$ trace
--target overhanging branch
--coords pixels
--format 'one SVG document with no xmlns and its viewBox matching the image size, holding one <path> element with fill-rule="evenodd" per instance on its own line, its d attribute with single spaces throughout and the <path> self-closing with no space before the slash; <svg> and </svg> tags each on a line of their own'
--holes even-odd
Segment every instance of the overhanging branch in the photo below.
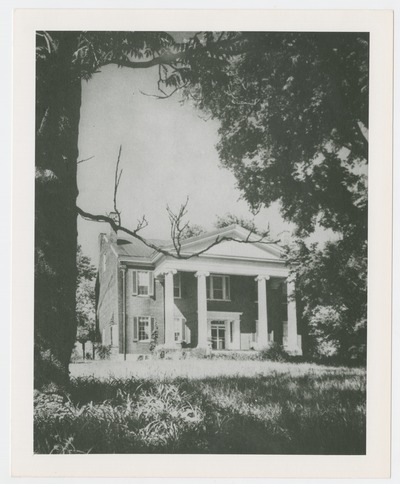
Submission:
<svg viewBox="0 0 400 484">
<path fill-rule="evenodd" d="M 214 241 L 202 250 L 189 254 L 182 253 L 182 243 L 184 239 L 184 234 L 190 223 L 183 220 L 187 214 L 188 196 L 185 202 L 181 206 L 176 214 L 167 206 L 166 210 L 170 221 L 172 249 L 168 249 L 159 245 L 152 243 L 138 233 L 149 225 L 144 215 L 140 219 L 135 229 L 130 229 L 122 225 L 121 216 L 121 212 L 118 207 L 117 200 L 118 190 L 121 180 L 122 172 L 119 168 L 122 150 L 120 145 L 115 169 L 114 180 L 113 207 L 115 211 L 107 215 L 95 214 L 85 211 L 77 206 L 76 209 L 78 214 L 86 220 L 105 223 L 108 223 L 116 233 L 119 231 L 127 234 L 137 239 L 148 247 L 161 254 L 179 259 L 189 259 L 200 255 L 224 241 L 234 241 L 240 243 L 271 243 L 265 241 L 266 234 L 263 234 L 255 240 L 251 237 L 256 233 L 253 229 L 249 231 L 247 237 L 243 240 L 233 237 L 217 235 Z"/>
<path fill-rule="evenodd" d="M 251 236 L 255 233 L 250 231 L 247 237 L 243 240 L 228 236 L 218 236 L 206 247 L 199 251 L 190 254 L 182 253 L 181 240 L 179 245 L 177 241 L 175 241 L 173 250 L 167 249 L 159 245 L 153 243 L 146 239 L 138 233 L 144 227 L 139 223 L 136 229 L 132 230 L 119 224 L 115 219 L 107 215 L 99 215 L 90 213 L 83 210 L 77 206 L 76 208 L 79 215 L 86 220 L 103 223 L 108 223 L 112 229 L 116 232 L 120 231 L 135 238 L 140 241 L 145 245 L 155 251 L 164 255 L 174 257 L 172 258 L 187 260 L 193 258 L 205 253 L 213 247 L 225 241 L 233 241 L 239 243 L 246 243 L 253 244 L 258 243 L 271 244 L 271 241 L 266 241 L 263 235 L 254 240 L 251 240 Z"/>
</svg>

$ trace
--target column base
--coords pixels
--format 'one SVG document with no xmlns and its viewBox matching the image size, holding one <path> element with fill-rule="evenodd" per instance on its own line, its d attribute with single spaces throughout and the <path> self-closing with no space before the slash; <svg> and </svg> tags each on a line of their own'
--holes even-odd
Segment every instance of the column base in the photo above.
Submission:
<svg viewBox="0 0 400 484">
<path fill-rule="evenodd" d="M 297 347 L 290 347 L 284 346 L 284 350 L 289 354 L 295 356 L 302 356 L 303 353 L 301 348 Z"/>
<path fill-rule="evenodd" d="M 268 341 L 266 342 L 258 342 L 253 344 L 254 349 L 258 351 L 269 348 L 269 347 L 271 343 L 272 342 Z"/>
</svg>

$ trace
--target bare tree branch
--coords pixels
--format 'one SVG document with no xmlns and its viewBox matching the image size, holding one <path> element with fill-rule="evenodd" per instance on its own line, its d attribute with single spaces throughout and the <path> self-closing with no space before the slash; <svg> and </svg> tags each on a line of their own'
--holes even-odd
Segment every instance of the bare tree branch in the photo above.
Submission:
<svg viewBox="0 0 400 484">
<path fill-rule="evenodd" d="M 121 155 L 122 149 L 122 145 L 120 145 L 115 171 L 114 184 L 114 197 L 113 195 L 114 210 L 117 216 L 118 220 L 118 225 L 121 225 L 121 212 L 118 210 L 117 205 L 117 197 L 118 189 L 122 173 L 122 168 L 119 172 L 119 166 Z"/>
<path fill-rule="evenodd" d="M 182 227 L 180 223 L 183 223 L 183 219 L 187 213 L 187 206 L 189 201 L 189 197 L 187 197 L 185 203 L 182 204 L 177 214 L 174 214 L 171 209 L 167 205 L 167 212 L 169 217 L 171 228 L 171 238 L 176 251 L 179 257 L 181 250 L 182 246 L 181 244 L 182 240 L 182 236 L 184 232 L 189 226 L 189 222 L 186 222 Z"/>
<path fill-rule="evenodd" d="M 178 91 L 188 86 L 188 83 L 186 83 L 176 87 L 172 92 L 168 94 L 166 93 L 161 89 L 158 89 L 165 94 L 162 96 L 156 94 L 152 94 L 146 93 L 140 90 L 139 90 L 141 94 L 146 96 L 151 97 L 158 99 L 166 99 L 171 97 Z"/>
<path fill-rule="evenodd" d="M 169 250 L 164 247 L 153 243 L 141 236 L 138 231 L 145 227 L 137 227 L 136 229 L 132 230 L 118 224 L 113 218 L 108 215 L 98 215 L 87 212 L 77 206 L 77 212 L 84 220 L 99 222 L 108 223 L 115 232 L 119 231 L 131 236 L 142 242 L 143 244 L 157 252 L 167 256 L 170 256 L 176 259 L 180 259 L 187 260 L 198 256 L 205 253 L 213 247 L 225 241 L 233 241 L 239 243 L 253 244 L 260 243 L 268 245 L 278 242 L 266 241 L 264 235 L 255 240 L 250 240 L 251 234 L 248 235 L 245 240 L 238 239 L 230 236 L 216 236 L 215 240 L 206 247 L 199 251 L 191 253 L 182 253 L 181 249 L 178 254 L 177 249 Z"/>
<path fill-rule="evenodd" d="M 77 164 L 79 164 L 90 160 L 94 158 L 96 156 L 94 155 L 90 157 L 85 159 L 79 160 L 78 159 Z"/>
<path fill-rule="evenodd" d="M 270 244 L 271 242 L 265 240 L 266 234 L 262 234 L 259 238 L 255 239 L 251 238 L 255 235 L 255 230 L 251 229 L 244 240 L 238 239 L 234 237 L 217 235 L 214 241 L 201 250 L 193 253 L 182 253 L 182 245 L 184 232 L 189 226 L 189 221 L 185 222 L 184 219 L 188 212 L 187 208 L 189 200 L 188 196 L 185 201 L 180 207 L 176 214 L 167 205 L 166 209 L 170 222 L 170 232 L 173 249 L 169 249 L 153 243 L 149 241 L 138 233 L 148 226 L 148 222 L 144 214 L 138 221 L 137 227 L 133 230 L 123 226 L 121 220 L 121 212 L 118 208 L 117 200 L 118 190 L 123 170 L 119 168 L 122 151 L 122 146 L 120 146 L 117 159 L 114 177 L 114 189 L 113 200 L 114 214 L 102 215 L 89 213 L 77 206 L 76 209 L 78 214 L 86 220 L 98 222 L 108 223 L 116 233 L 119 231 L 127 234 L 141 241 L 143 244 L 157 252 L 178 259 L 189 259 L 203 254 L 213 247 L 224 241 L 234 241 L 240 243 L 261 243 Z"/>
</svg>

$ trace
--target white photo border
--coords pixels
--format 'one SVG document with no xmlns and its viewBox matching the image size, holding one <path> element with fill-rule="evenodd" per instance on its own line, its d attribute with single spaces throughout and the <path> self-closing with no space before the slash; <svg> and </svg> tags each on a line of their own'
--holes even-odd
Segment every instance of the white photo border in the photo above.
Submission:
<svg viewBox="0 0 400 484">
<path fill-rule="evenodd" d="M 386 10 L 130 10 L 17 9 L 14 14 L 13 73 L 13 222 L 12 284 L 11 463 L 13 476 L 114 477 L 279 477 L 382 478 L 390 475 L 391 400 L 391 315 L 392 217 L 393 12 Z M 159 30 L 180 31 L 217 30 L 312 31 L 370 31 L 370 102 L 369 211 L 367 414 L 367 452 L 365 456 L 256 455 L 169 455 L 140 454 L 116 455 L 33 455 L 33 292 L 34 270 L 34 214 L 35 30 Z"/>
</svg>

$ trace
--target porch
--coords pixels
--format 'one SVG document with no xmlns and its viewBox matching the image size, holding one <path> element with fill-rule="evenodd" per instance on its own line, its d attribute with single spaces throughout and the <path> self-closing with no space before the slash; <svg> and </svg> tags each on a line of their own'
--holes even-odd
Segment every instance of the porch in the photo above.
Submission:
<svg viewBox="0 0 400 484">
<path fill-rule="evenodd" d="M 163 282 L 164 290 L 164 324 L 166 348 L 193 347 L 223 351 L 257 350 L 266 347 L 272 342 L 280 343 L 290 354 L 301 354 L 301 336 L 297 334 L 296 304 L 293 295 L 295 284 L 285 277 L 271 276 L 263 274 L 245 274 L 232 271 L 232 266 L 229 271 L 222 273 L 203 271 L 190 272 L 174 269 L 157 272 L 156 277 Z"/>
</svg>

